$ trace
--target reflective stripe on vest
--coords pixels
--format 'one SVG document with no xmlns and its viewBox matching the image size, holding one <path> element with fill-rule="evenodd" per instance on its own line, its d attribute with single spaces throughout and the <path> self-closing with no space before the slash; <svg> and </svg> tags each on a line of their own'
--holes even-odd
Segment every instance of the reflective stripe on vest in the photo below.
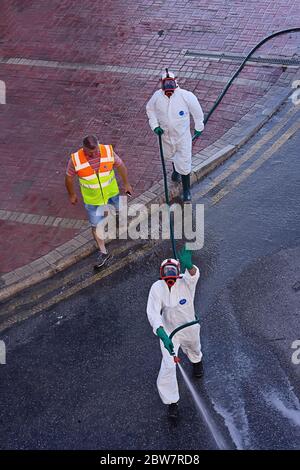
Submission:
<svg viewBox="0 0 300 470">
<path fill-rule="evenodd" d="M 107 181 L 102 183 L 102 187 L 105 187 L 111 184 L 113 180 L 114 178 L 115 180 L 115 176 L 113 174 L 112 177 Z"/>
<path fill-rule="evenodd" d="M 79 152 L 75 152 L 77 153 L 74 153 L 74 161 L 73 161 L 76 173 L 80 170 L 85 169 L 83 168 L 87 168 L 91 165 L 86 161 L 85 163 L 81 163 L 80 160 L 79 156 Z"/>
<path fill-rule="evenodd" d="M 86 188 L 95 189 L 99 188 L 97 189 L 100 189 L 100 185 L 98 184 L 90 184 L 80 183 L 80 186 Z"/>
</svg>

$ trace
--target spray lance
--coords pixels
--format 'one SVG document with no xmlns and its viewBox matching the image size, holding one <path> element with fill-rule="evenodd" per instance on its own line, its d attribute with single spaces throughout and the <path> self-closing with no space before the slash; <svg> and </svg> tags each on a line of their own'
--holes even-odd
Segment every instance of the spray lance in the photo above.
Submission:
<svg viewBox="0 0 300 470">
<path fill-rule="evenodd" d="M 179 357 L 175 355 L 175 354 L 174 350 L 171 354 L 173 357 L 175 365 L 176 364 L 180 362 L 181 361 Z"/>
</svg>

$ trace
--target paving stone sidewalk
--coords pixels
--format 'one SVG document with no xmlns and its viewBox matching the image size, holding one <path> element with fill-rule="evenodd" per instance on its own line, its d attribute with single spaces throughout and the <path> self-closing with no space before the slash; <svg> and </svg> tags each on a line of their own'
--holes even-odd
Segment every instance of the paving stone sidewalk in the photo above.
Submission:
<svg viewBox="0 0 300 470">
<path fill-rule="evenodd" d="M 64 186 L 65 165 L 71 152 L 78 149 L 85 133 L 97 133 L 101 142 L 113 144 L 117 152 L 127 163 L 136 198 L 154 186 L 162 177 L 157 141 L 149 128 L 145 111 L 145 104 L 156 88 L 160 71 L 167 66 L 178 74 L 180 85 L 194 92 L 198 97 L 205 112 L 209 110 L 227 81 L 237 68 L 243 56 L 262 38 L 275 31 L 299 25 L 300 5 L 297 0 L 245 1 L 141 0 L 117 1 L 87 0 L 83 3 L 72 0 L 39 1 L 7 0 L 0 3 L 0 79 L 6 83 L 6 105 L 0 105 L 0 147 L 3 158 L 0 179 L 0 270 L 2 285 L 10 284 L 8 273 L 34 262 L 39 266 L 41 257 L 86 231 L 85 212 L 81 204 L 75 207 L 70 206 Z M 200 141 L 195 144 L 195 155 L 216 142 L 216 149 L 221 150 L 220 138 L 253 109 L 273 89 L 289 86 L 296 72 L 296 66 L 288 67 L 273 63 L 250 63 L 242 72 L 209 122 Z M 255 55 L 267 58 L 300 60 L 299 34 L 287 34 L 265 44 Z M 219 57 L 223 53 L 228 54 L 226 60 Z"/>
</svg>

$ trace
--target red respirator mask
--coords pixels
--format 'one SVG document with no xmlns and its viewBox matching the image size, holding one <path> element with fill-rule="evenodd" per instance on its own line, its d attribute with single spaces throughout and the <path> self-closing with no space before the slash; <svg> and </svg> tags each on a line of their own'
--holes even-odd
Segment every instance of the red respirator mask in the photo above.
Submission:
<svg viewBox="0 0 300 470">
<path fill-rule="evenodd" d="M 171 259 L 164 260 L 161 265 L 160 270 L 160 279 L 164 280 L 170 289 L 173 285 L 174 285 L 176 281 L 180 276 L 180 264 L 177 260 L 170 258 Z"/>
<path fill-rule="evenodd" d="M 177 87 L 177 84 L 174 76 L 173 73 L 170 72 L 169 74 L 168 69 L 166 69 L 166 73 L 164 73 L 161 79 L 162 83 L 161 87 L 164 92 L 166 96 L 170 97 L 174 92 Z"/>
</svg>

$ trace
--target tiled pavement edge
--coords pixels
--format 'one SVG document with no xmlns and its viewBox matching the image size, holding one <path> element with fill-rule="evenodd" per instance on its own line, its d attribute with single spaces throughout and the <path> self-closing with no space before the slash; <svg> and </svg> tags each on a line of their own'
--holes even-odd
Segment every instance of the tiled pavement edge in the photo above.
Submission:
<svg viewBox="0 0 300 470">
<path fill-rule="evenodd" d="M 279 108 L 293 91 L 291 85 L 294 79 L 299 78 L 299 70 L 288 70 L 282 74 L 276 83 L 252 108 L 250 112 L 245 115 L 228 131 L 218 140 L 193 156 L 193 171 L 191 177 L 192 183 L 202 178 L 232 155 L 258 131 Z M 47 254 L 24 266 L 1 276 L 0 281 L 1 288 L 0 295 L 0 300 L 3 301 L 18 292 L 66 268 L 95 251 L 95 244 L 92 239 L 90 227 L 72 239 Z M 160 203 L 164 201 L 164 193 L 163 178 L 148 190 L 141 194 L 130 203 L 142 203 L 148 205 L 152 203 Z M 177 196 L 181 190 L 180 185 L 169 185 L 171 199 Z"/>
</svg>

